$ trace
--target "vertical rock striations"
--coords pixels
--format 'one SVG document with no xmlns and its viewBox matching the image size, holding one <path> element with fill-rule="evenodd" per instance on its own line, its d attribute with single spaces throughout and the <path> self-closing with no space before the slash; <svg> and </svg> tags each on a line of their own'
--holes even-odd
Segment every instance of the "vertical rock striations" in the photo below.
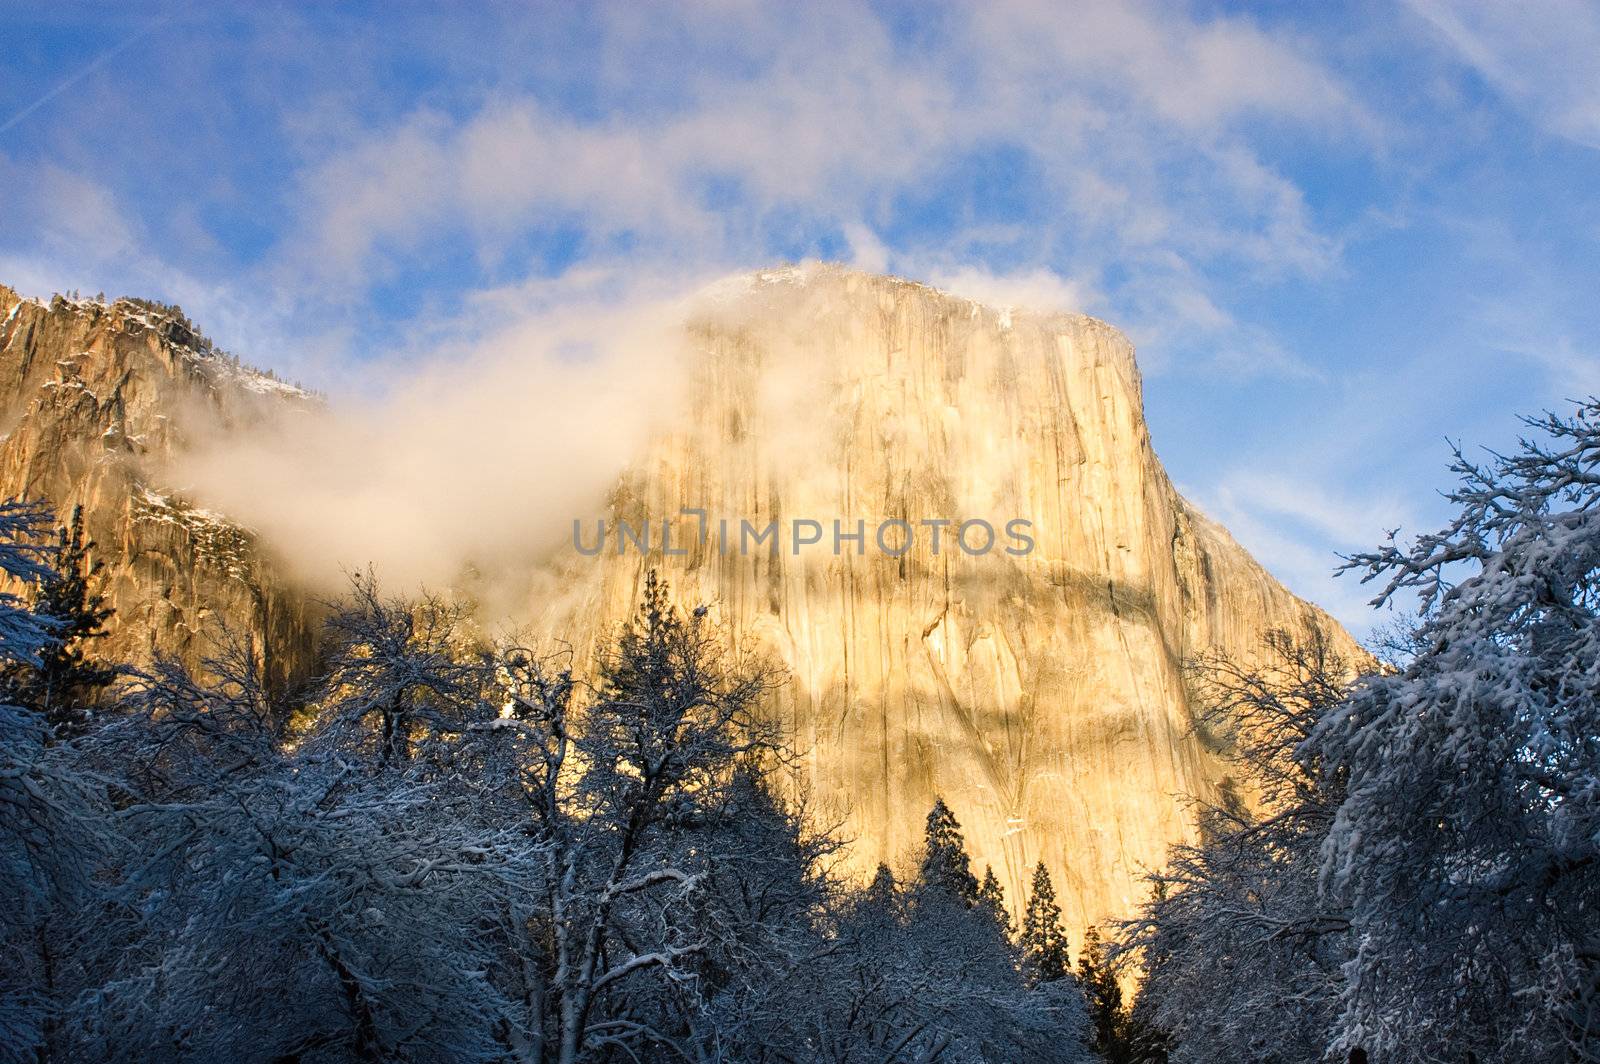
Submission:
<svg viewBox="0 0 1600 1064">
<path fill-rule="evenodd" d="M 1132 348 L 1111 326 L 1077 315 L 1042 316 L 987 307 L 908 282 L 824 266 L 759 274 L 709 291 L 686 322 L 690 405 L 614 490 L 608 519 L 651 524 L 651 551 L 618 553 L 614 533 L 598 557 L 567 548 L 533 586 L 563 589 L 534 603 L 548 632 L 585 649 L 630 611 L 647 567 L 662 568 L 682 599 L 713 602 L 739 643 L 781 663 L 789 678 L 773 705 L 803 753 L 801 780 L 819 813 L 842 817 L 858 869 L 909 856 L 936 794 L 960 817 L 979 862 L 993 865 L 1017 906 L 1028 870 L 1042 858 L 1057 879 L 1067 917 L 1079 926 L 1128 912 L 1139 896 L 1139 870 L 1160 864 L 1170 843 L 1194 838 L 1194 815 L 1183 794 L 1215 795 L 1224 770 L 1194 731 L 1182 662 L 1209 648 L 1249 656 L 1269 628 L 1324 634 L 1349 651 L 1355 645 L 1324 613 L 1294 597 L 1175 491 L 1151 448 Z M 48 498 L 61 511 L 81 503 L 106 563 L 117 629 L 106 651 L 140 661 L 159 648 L 195 661 L 220 620 L 259 638 L 275 683 L 286 685 L 315 668 L 310 609 L 248 532 L 163 486 L 163 462 L 194 439 L 311 407 L 305 395 L 215 352 L 175 310 L 140 302 L 30 301 L 0 287 L 0 493 Z M 955 522 L 985 519 L 1000 535 L 992 551 L 970 556 L 955 541 Z M 896 558 L 873 542 L 880 522 L 896 519 L 913 527 L 913 547 Z M 1003 527 L 1013 518 L 1031 521 L 1032 552 L 1009 556 Z M 793 521 L 818 521 L 823 541 L 792 552 Z M 758 530 L 776 521 L 781 539 L 743 545 L 742 522 Z M 711 534 L 701 541 L 685 508 L 705 511 Z M 833 521 L 867 538 L 833 546 Z M 926 520 L 950 520 L 934 553 Z M 674 527 L 671 554 L 658 539 L 664 519 Z"/>
<path fill-rule="evenodd" d="M 1016 904 L 1033 864 L 1043 858 L 1063 885 L 1065 912 L 1080 926 L 1131 910 L 1141 869 L 1159 864 L 1169 843 L 1194 838 L 1194 817 L 1182 794 L 1214 795 L 1222 768 L 1195 734 L 1181 664 L 1211 647 L 1248 656 L 1269 628 L 1324 633 L 1351 650 L 1351 640 L 1326 614 L 1290 594 L 1174 489 L 1151 448 L 1132 348 L 1118 331 L 1086 316 L 1037 316 L 987 307 L 919 285 L 827 266 L 755 275 L 713 291 L 690 324 L 692 410 L 616 492 L 611 516 L 634 527 L 704 508 L 713 526 L 700 544 L 694 517 L 674 521 L 672 545 L 687 555 L 617 553 L 613 533 L 603 555 L 570 563 L 593 587 L 584 615 L 620 618 L 649 566 L 661 566 L 684 598 L 716 601 L 734 632 L 787 667 L 790 678 L 777 707 L 802 749 L 813 802 L 844 813 L 858 867 L 903 859 L 918 842 L 925 812 L 942 793 L 963 823 L 980 863 L 992 863 Z M 872 541 L 880 520 L 987 519 L 1002 535 L 993 552 L 968 556 L 945 529 L 937 557 L 924 527 L 903 557 L 886 556 Z M 740 553 L 739 520 L 778 521 L 784 543 Z M 1003 554 L 1005 522 L 1031 519 L 1035 549 L 1024 557 Z M 826 528 L 822 543 L 793 552 L 788 521 L 813 518 Z M 864 554 L 849 540 L 833 553 L 832 521 L 867 524 Z M 716 523 L 725 516 L 733 527 L 723 541 Z"/>
<path fill-rule="evenodd" d="M 308 404 L 307 394 L 244 366 L 212 347 L 176 309 L 126 298 L 113 303 L 62 298 L 43 305 L 0 285 L 0 463 L 0 496 L 47 499 L 63 519 L 73 506 L 83 506 L 86 526 L 105 565 L 105 591 L 116 614 L 100 652 L 118 660 L 147 661 L 158 648 L 198 666 L 222 622 L 257 639 L 268 678 L 280 689 L 295 683 L 311 664 L 314 631 L 303 597 L 285 588 L 252 535 L 217 514 L 192 505 L 162 483 L 162 466 L 184 442 L 209 431 L 225 432 L 286 404 Z"/>
</svg>

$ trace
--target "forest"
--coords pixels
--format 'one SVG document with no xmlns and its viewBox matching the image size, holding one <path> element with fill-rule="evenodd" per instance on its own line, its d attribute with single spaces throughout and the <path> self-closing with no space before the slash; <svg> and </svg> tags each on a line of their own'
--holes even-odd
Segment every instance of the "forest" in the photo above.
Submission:
<svg viewBox="0 0 1600 1064">
<path fill-rule="evenodd" d="M 565 655 L 479 630 L 469 605 L 445 595 L 392 598 L 366 573 L 328 611 L 320 679 L 289 699 L 268 692 L 252 642 L 220 630 L 203 668 L 101 662 L 93 650 L 109 618 L 81 523 L 24 500 L 0 503 L 0 565 L 9 577 L 0 623 L 0 1061 L 310 1061 L 1077 1062 L 1533 1062 L 1600 1061 L 1600 401 L 1532 420 L 1518 449 L 1477 462 L 1457 450 L 1448 525 L 1344 560 L 1386 602 L 1420 607 L 1360 663 L 1280 632 L 1249 662 L 1204 655 L 1190 664 L 1200 728 L 1233 765 L 1232 787 L 1197 806 L 1199 839 L 1150 872 L 1148 903 L 1122 921 L 1069 942 L 1048 869 L 1037 867 L 1027 897 L 1006 900 L 993 873 L 974 870 L 954 810 L 936 802 L 919 853 L 861 883 L 841 871 L 847 839 L 810 809 L 789 768 L 801 754 L 760 710 L 781 676 L 730 646 L 702 604 L 681 605 L 652 573 L 631 621 L 608 638 L 588 676 Z"/>
</svg>

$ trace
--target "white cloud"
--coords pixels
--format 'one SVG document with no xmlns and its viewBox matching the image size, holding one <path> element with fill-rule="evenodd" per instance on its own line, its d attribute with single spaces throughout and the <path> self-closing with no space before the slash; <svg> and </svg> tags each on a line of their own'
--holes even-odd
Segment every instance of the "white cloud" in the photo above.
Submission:
<svg viewBox="0 0 1600 1064">
<path fill-rule="evenodd" d="M 1242 265 L 1270 276 L 1317 274 L 1337 258 L 1339 243 L 1317 229 L 1295 184 L 1251 148 L 1245 131 L 1265 119 L 1343 143 L 1367 143 L 1377 125 L 1308 46 L 1239 18 L 1193 16 L 1181 9 L 1093 2 L 1067 6 L 1022 3 L 940 8 L 930 37 L 908 47 L 865 5 L 830 5 L 825 16 L 738 4 L 673 14 L 607 9 L 605 62 L 592 76 L 604 91 L 636 104 L 571 115 L 527 92 L 499 86 L 462 111 L 417 110 L 393 124 L 362 130 L 300 173 L 302 209 L 274 280 L 321 297 L 340 284 L 361 287 L 445 240 L 468 239 L 483 262 L 493 264 L 528 230 L 571 221 L 600 249 L 618 239 L 645 271 L 762 265 L 796 233 L 836 233 L 858 264 L 877 269 L 941 263 L 1030 286 L 1037 299 L 1075 304 L 1104 299 L 1106 315 L 1151 335 L 1157 321 L 1175 333 L 1226 336 L 1237 327 L 1211 279 L 1212 267 Z M 987 194 L 963 184 L 991 165 L 982 153 L 1001 148 L 1017 153 L 1035 199 L 1005 234 L 980 217 Z M 945 197 L 952 222 L 884 228 L 906 195 Z M 1242 356 L 1271 347 L 1250 339 L 1217 344 Z M 1253 369 L 1277 372 L 1281 360 L 1266 356 Z M 1110 267 L 1119 279 L 1112 289 L 1097 283 Z"/>
<path fill-rule="evenodd" d="M 850 248 L 850 263 L 858 268 L 871 272 L 882 273 L 888 270 L 891 259 L 889 252 L 879 237 L 868 227 L 860 223 L 848 223 L 843 228 L 843 234 Z"/>
<path fill-rule="evenodd" d="M 1338 79 L 1316 60 L 1310 47 L 1282 35 L 1272 36 L 1244 17 L 1197 19 L 1179 7 L 1121 0 L 1094 0 L 1066 5 L 1039 0 L 987 3 L 976 22 L 986 36 L 989 53 L 1032 64 L 1039 75 L 1083 72 L 1110 83 L 1161 119 L 1200 135 L 1212 136 L 1243 119 L 1267 118 L 1357 125 L 1371 133 L 1376 123 Z"/>
<path fill-rule="evenodd" d="M 1035 268 L 1006 273 L 995 273 L 968 264 L 949 270 L 934 269 L 926 275 L 932 283 L 957 295 L 1001 307 L 1022 307 L 1043 311 L 1087 312 L 1097 299 L 1085 285 L 1044 268 Z"/>
<path fill-rule="evenodd" d="M 240 288 L 279 293 L 348 325 L 380 282 L 470 249 L 490 284 L 510 281 L 534 231 L 565 227 L 582 231 L 584 261 L 625 251 L 645 269 L 759 266 L 780 255 L 848 245 L 862 266 L 940 260 L 1011 276 L 1038 270 L 1092 282 L 1112 318 L 1137 325 L 1167 317 L 1177 304 L 1218 309 L 1181 327 L 1234 328 L 1211 267 L 1243 262 L 1274 275 L 1322 271 L 1339 250 L 1306 212 L 1298 188 L 1250 144 L 1263 123 L 1362 149 L 1376 124 L 1309 42 L 1241 16 L 1137 2 L 927 4 L 911 24 L 857 1 L 803 9 L 732 0 L 665 10 L 601 4 L 581 18 L 504 8 L 476 15 L 396 14 L 383 41 L 334 41 L 319 20 L 278 12 L 229 35 L 200 15 L 180 21 L 164 40 L 211 63 L 175 65 L 148 99 L 196 97 L 228 70 L 251 69 L 247 102 L 178 132 L 199 150 L 179 154 L 185 181 L 217 180 L 160 209 L 170 217 L 229 193 L 227 168 L 192 161 L 227 156 L 229 123 L 244 115 L 275 125 L 291 177 L 261 204 L 271 246 L 245 267 Z M 1008 175 L 985 175 L 986 151 L 1019 151 L 1033 197 L 1004 239 L 985 239 L 987 200 Z M 71 100 L 66 155 L 109 139 L 130 147 L 94 106 Z M 448 67 L 452 75 L 418 90 L 386 66 L 397 54 Z M 894 217 L 908 198 L 943 199 L 949 215 L 931 225 Z M 109 99 L 124 128 L 135 96 Z M 180 224 L 151 218 L 169 246 Z M 195 248 L 207 234 L 190 219 Z"/>
<path fill-rule="evenodd" d="M 491 605 L 508 610 L 527 589 L 514 584 L 536 558 L 569 536 L 573 517 L 601 511 L 606 492 L 647 441 L 672 420 L 680 395 L 681 307 L 673 300 L 651 301 L 598 284 L 568 287 L 548 306 L 505 313 L 503 292 L 479 309 L 482 335 L 435 350 L 368 396 L 348 396 L 332 411 L 284 411 L 276 422 L 244 432 L 235 426 L 177 456 L 172 474 L 180 488 L 263 534 L 282 549 L 300 578 L 322 588 L 337 588 L 344 569 L 371 565 L 392 588 L 450 584 L 470 569 L 504 578 L 483 591 L 508 597 Z"/>
<path fill-rule="evenodd" d="M 1426 20 L 1459 58 L 1551 132 L 1592 148 L 1600 148 L 1600 42 L 1600 9 L 1585 0 L 1544 0 L 1538 4 L 1493 0 L 1408 0 L 1409 6 Z"/>
<path fill-rule="evenodd" d="M 1360 549 L 1377 543 L 1408 511 L 1401 498 L 1364 493 L 1358 496 L 1340 494 L 1326 486 L 1304 478 L 1289 478 L 1280 474 L 1239 471 L 1223 477 L 1212 494 L 1228 506 L 1243 506 L 1258 514 L 1269 515 L 1303 524 L 1325 541 L 1341 545 L 1344 550 Z"/>
</svg>

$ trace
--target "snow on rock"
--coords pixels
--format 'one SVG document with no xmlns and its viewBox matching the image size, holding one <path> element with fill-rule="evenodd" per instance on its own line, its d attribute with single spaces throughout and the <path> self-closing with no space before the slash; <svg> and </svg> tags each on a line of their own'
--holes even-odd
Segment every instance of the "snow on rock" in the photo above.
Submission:
<svg viewBox="0 0 1600 1064">
<path fill-rule="evenodd" d="M 117 615 L 101 650 L 119 660 L 143 663 L 157 647 L 198 667 L 221 623 L 256 638 L 268 657 L 267 670 L 274 683 L 288 684 L 308 667 L 315 620 L 305 598 L 288 589 L 251 534 L 217 513 L 190 506 L 175 492 L 161 486 L 163 465 L 184 447 L 186 433 L 244 425 L 282 406 L 316 401 L 308 393 L 249 368 L 214 347 L 177 309 L 141 300 L 27 299 L 0 285 L 0 418 L 11 430 L 0 442 L 0 496 L 44 498 L 62 518 L 75 506 L 83 506 L 87 530 L 105 564 L 105 592 Z"/>
</svg>

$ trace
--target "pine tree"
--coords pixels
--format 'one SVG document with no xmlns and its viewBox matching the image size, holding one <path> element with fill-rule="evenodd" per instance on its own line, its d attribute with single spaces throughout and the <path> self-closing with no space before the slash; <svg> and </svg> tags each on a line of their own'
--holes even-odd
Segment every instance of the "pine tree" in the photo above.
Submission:
<svg viewBox="0 0 1600 1064">
<path fill-rule="evenodd" d="M 927 816 L 925 843 L 921 866 L 921 883 L 959 899 L 969 906 L 976 905 L 979 899 L 979 884 L 971 869 L 959 823 L 940 796 Z"/>
<path fill-rule="evenodd" d="M 864 894 L 864 901 L 883 906 L 886 910 L 892 908 L 896 896 L 897 886 L 893 873 L 887 865 L 880 862 L 873 877 Z"/>
<path fill-rule="evenodd" d="M 75 507 L 67 525 L 57 528 L 57 546 L 49 573 L 36 582 L 31 609 L 35 613 L 57 621 L 50 642 L 40 651 L 38 664 L 15 662 L 8 666 L 0 680 L 8 701 L 40 712 L 55 737 L 64 738 L 81 732 L 89 719 L 89 711 L 105 688 L 121 674 L 118 668 L 92 661 L 85 652 L 90 641 L 106 635 L 105 622 L 114 614 L 100 593 L 91 590 L 104 565 L 91 557 L 95 544 L 85 536 L 82 507 Z"/>
<path fill-rule="evenodd" d="M 1003 889 L 991 867 L 986 865 L 984 877 L 979 887 L 977 898 L 979 906 L 990 914 L 1003 936 L 1009 940 L 1015 932 L 1015 926 L 1004 901 Z"/>
<path fill-rule="evenodd" d="M 1170 953 L 1160 941 L 1152 941 L 1145 948 L 1143 957 L 1145 978 L 1127 1011 L 1127 1041 L 1130 1051 L 1130 1059 L 1138 1064 L 1167 1064 L 1170 1054 L 1176 1045 L 1176 1039 L 1158 1021 L 1159 1006 L 1150 992 L 1152 973 L 1159 972 L 1171 961 Z M 1149 903 L 1150 911 L 1160 912 L 1169 900 L 1169 885 L 1166 879 L 1154 878 L 1152 898 Z"/>
<path fill-rule="evenodd" d="M 608 693 L 624 700 L 630 695 L 657 693 L 664 689 L 675 666 L 673 648 L 683 637 L 684 621 L 672 601 L 669 588 L 652 568 L 645 575 L 645 583 L 636 613 L 619 637 L 618 653 L 608 665 L 605 680 Z"/>
<path fill-rule="evenodd" d="M 1133 1056 L 1127 1038 L 1127 1019 L 1120 988 L 1111 965 L 1107 962 L 1098 929 L 1091 927 L 1087 930 L 1079 965 L 1079 978 L 1087 1000 L 1093 1028 L 1092 1048 L 1110 1064 L 1130 1064 Z"/>
<path fill-rule="evenodd" d="M 1170 1034 L 1157 1024 L 1151 1014 L 1153 1010 L 1143 996 L 1136 996 L 1134 1003 L 1127 1012 L 1125 1042 L 1128 1048 L 1128 1060 L 1137 1064 L 1166 1064 L 1175 1044 Z M 1351 1057 L 1351 1064 L 1355 1064 L 1355 1058 Z"/>
<path fill-rule="evenodd" d="M 1068 938 L 1061 922 L 1061 912 L 1047 868 L 1041 860 L 1036 866 L 1025 911 L 1020 944 L 1026 961 L 1036 981 L 1040 983 L 1056 982 L 1071 975 Z"/>
</svg>

